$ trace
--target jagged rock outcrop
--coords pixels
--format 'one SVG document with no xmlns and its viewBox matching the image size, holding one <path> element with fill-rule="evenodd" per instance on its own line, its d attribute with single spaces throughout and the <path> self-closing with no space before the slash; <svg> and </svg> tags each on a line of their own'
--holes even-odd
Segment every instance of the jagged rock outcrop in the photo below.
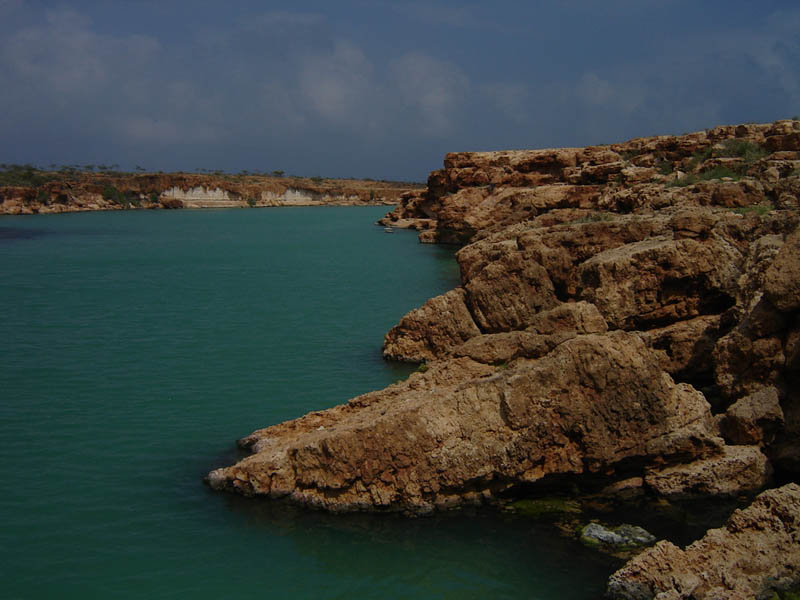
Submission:
<svg viewBox="0 0 800 600">
<path fill-rule="evenodd" d="M 723 317 L 719 314 L 712 314 L 680 321 L 665 326 L 638 332 L 647 345 L 657 354 L 664 369 L 679 380 L 705 383 L 713 369 L 711 354 L 723 326 Z"/>
<path fill-rule="evenodd" d="M 770 463 L 757 446 L 726 446 L 721 454 L 699 460 L 670 467 L 649 470 L 645 478 L 646 485 L 660 496 L 673 499 L 714 496 L 728 496 L 761 489 L 768 481 L 772 471 Z"/>
<path fill-rule="evenodd" d="M 771 385 L 737 401 L 729 407 L 720 420 L 720 433 L 730 444 L 769 446 L 776 434 L 784 425 L 784 414 L 780 404 L 779 391 Z"/>
<path fill-rule="evenodd" d="M 737 264 L 740 258 L 733 248 L 726 244 L 705 243 L 690 239 L 675 239 L 671 236 L 660 236 L 629 244 L 600 253 L 583 262 L 574 273 L 577 296 L 596 304 L 611 326 L 628 330 L 645 330 L 709 314 L 720 313 L 732 304 L 733 287 L 738 274 Z"/>
<path fill-rule="evenodd" d="M 539 214 L 561 208 L 586 208 L 625 212 L 648 209 L 655 210 L 678 205 L 741 207 L 757 204 L 767 198 L 776 204 L 785 193 L 787 207 L 796 206 L 797 186 L 786 182 L 786 178 L 795 178 L 800 164 L 796 149 L 785 147 L 800 133 L 797 121 L 786 120 L 774 123 L 716 127 L 710 130 L 678 136 L 660 136 L 636 139 L 608 146 L 500 152 L 466 152 L 447 154 L 443 169 L 430 174 L 427 192 L 403 202 L 384 222 L 388 224 L 404 219 L 424 218 L 437 220 L 432 231 L 428 222 L 424 241 L 464 244 L 477 234 L 535 217 Z M 737 181 L 716 181 L 709 178 L 717 173 L 720 177 L 741 178 Z M 664 183 L 676 185 L 665 189 Z"/>
<path fill-rule="evenodd" d="M 683 599 L 706 600 L 770 598 L 776 590 L 785 590 L 800 579 L 800 485 L 791 484 L 764 492 L 746 509 L 735 511 L 723 528 L 708 531 L 705 537 L 682 550 L 668 541 L 662 541 L 631 560 L 611 577 L 608 584 L 608 597 L 619 600 L 678 600 Z"/>
<path fill-rule="evenodd" d="M 800 306 L 800 228 L 788 236 L 764 276 L 764 293 L 768 301 L 778 310 L 785 313 L 796 311 Z"/>
<path fill-rule="evenodd" d="M 385 337 L 385 357 L 427 363 L 406 381 L 353 399 L 347 404 L 257 431 L 239 442 L 253 453 L 237 464 L 212 471 L 207 478 L 213 488 L 275 498 L 332 511 L 385 510 L 423 514 L 440 508 L 560 490 L 617 500 L 646 495 L 667 499 L 740 496 L 800 473 L 800 121 L 780 121 L 773 124 L 728 126 L 681 136 L 659 136 L 599 147 L 447 154 L 443 169 L 430 174 L 426 191 L 407 193 L 382 224 L 420 229 L 420 241 L 459 244 L 461 286 L 408 313 Z M 682 550 L 664 540 L 631 561 L 609 580 L 609 595 L 625 599 L 752 598 L 800 581 L 800 487 L 792 485 L 762 493 L 749 509 L 735 512 L 725 527 Z"/>
<path fill-rule="evenodd" d="M 435 507 L 483 500 L 560 481 L 596 491 L 634 480 L 644 493 L 672 497 L 732 495 L 766 485 L 775 464 L 784 472 L 800 466 L 800 402 L 793 386 L 800 363 L 797 257 L 800 152 L 791 148 L 800 123 L 788 122 L 722 127 L 687 135 L 643 138 L 609 146 L 446 155 L 443 169 L 430 174 L 427 191 L 408 193 L 382 223 L 421 229 L 420 240 L 462 244 L 457 254 L 462 285 L 411 312 L 385 336 L 385 357 L 424 362 L 427 370 L 398 385 L 354 399 L 349 404 L 257 432 L 242 442 L 255 453 L 235 466 L 213 472 L 211 485 L 248 494 L 261 494 L 334 510 L 384 509 L 423 512 Z M 780 405 L 760 405 L 751 398 L 766 386 L 773 386 Z"/>
<path fill-rule="evenodd" d="M 752 280 L 759 280 L 762 285 L 751 292 L 751 301 L 743 307 L 741 319 L 729 333 L 719 339 L 714 350 L 715 378 L 721 392 L 729 398 L 738 398 L 751 393 L 766 385 L 776 385 L 788 389 L 789 380 L 797 371 L 796 340 L 799 334 L 797 319 L 800 285 L 800 229 L 796 228 L 787 238 L 766 268 L 762 265 L 748 283 L 752 287 Z M 774 238 L 769 242 L 776 243 Z"/>
<path fill-rule="evenodd" d="M 449 354 L 453 348 L 482 333 L 475 324 L 464 300 L 465 296 L 463 289 L 458 288 L 427 301 L 423 306 L 410 312 L 394 327 L 386 334 L 383 353 L 386 358 L 403 361 L 422 362 Z"/>
<path fill-rule="evenodd" d="M 465 356 L 482 363 L 504 364 L 519 357 L 530 358 L 539 358 L 552 350 L 559 344 L 578 335 L 595 333 L 600 334 L 608 332 L 607 325 L 594 305 L 584 302 L 562 304 L 551 310 L 539 313 L 533 317 L 525 330 L 481 335 L 472 338 L 454 349 L 453 356 Z"/>
<path fill-rule="evenodd" d="M 431 363 L 429 369 L 385 390 L 356 398 L 351 403 L 257 432 L 242 442 L 254 452 L 237 465 L 212 472 L 209 477 L 212 487 L 277 498 L 286 496 L 294 502 L 335 511 L 380 508 L 424 513 L 435 508 L 487 500 L 518 485 L 538 483 L 548 477 L 570 475 L 612 479 L 618 466 L 641 473 L 653 460 L 670 463 L 713 456 L 721 451 L 722 440 L 715 436 L 709 406 L 701 394 L 689 386 L 675 384 L 636 335 L 620 331 L 606 334 L 581 334 L 560 343 L 537 358 L 518 358 L 500 368 L 465 357 Z"/>
</svg>

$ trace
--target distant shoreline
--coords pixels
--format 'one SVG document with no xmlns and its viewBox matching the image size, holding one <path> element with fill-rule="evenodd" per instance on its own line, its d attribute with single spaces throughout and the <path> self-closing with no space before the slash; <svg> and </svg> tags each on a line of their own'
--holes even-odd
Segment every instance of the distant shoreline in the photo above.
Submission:
<svg viewBox="0 0 800 600">
<path fill-rule="evenodd" d="M 6 165 L 0 171 L 0 214 L 14 215 L 119 210 L 238 208 L 288 206 L 357 206 L 396 205 L 411 194 L 424 188 L 424 184 L 417 183 L 368 180 L 291 177 L 256 174 L 129 173 L 110 171 L 95 172 L 68 168 L 52 172 L 30 166 Z"/>
</svg>

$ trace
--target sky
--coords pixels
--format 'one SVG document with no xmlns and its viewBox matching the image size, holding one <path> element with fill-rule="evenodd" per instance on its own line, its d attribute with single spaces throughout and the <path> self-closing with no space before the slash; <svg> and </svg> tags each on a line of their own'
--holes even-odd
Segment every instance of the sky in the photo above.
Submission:
<svg viewBox="0 0 800 600">
<path fill-rule="evenodd" d="M 744 0 L 542 0 L 481 2 L 360 0 L 274 2 L 183 0 L 114 0 L 92 1 L 0 0 L 0 163 L 140 166 L 149 170 L 283 171 L 295 175 L 424 181 L 430 171 L 441 167 L 446 152 L 577 146 L 617 142 L 639 136 L 686 133 L 725 124 L 772 121 L 800 114 L 800 3 Z"/>
</svg>

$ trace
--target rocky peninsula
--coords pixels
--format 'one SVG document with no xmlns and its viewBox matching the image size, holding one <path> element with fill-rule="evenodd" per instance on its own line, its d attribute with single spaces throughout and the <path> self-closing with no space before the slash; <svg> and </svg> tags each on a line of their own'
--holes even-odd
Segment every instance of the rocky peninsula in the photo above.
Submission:
<svg viewBox="0 0 800 600">
<path fill-rule="evenodd" d="M 411 183 L 367 180 L 284 177 L 281 171 L 272 175 L 251 173 L 231 174 L 219 172 L 211 174 L 181 173 L 128 173 L 109 170 L 98 171 L 73 168 L 42 170 L 29 165 L 3 165 L 0 169 L 0 214 L 28 214 L 137 209 L 223 208 L 246 207 L 345 205 L 396 205 L 403 194 L 422 187 Z"/>
<path fill-rule="evenodd" d="M 385 358 L 422 363 L 406 381 L 354 398 L 346 404 L 253 432 L 238 442 L 252 454 L 233 466 L 212 470 L 207 479 L 213 488 L 335 511 L 378 510 L 423 514 L 456 506 L 556 494 L 600 498 L 728 498 L 764 490 L 751 507 L 733 514 L 724 529 L 714 530 L 684 550 L 664 541 L 634 559 L 610 579 L 608 595 L 615 598 L 763 598 L 797 583 L 800 576 L 800 531 L 798 515 L 800 446 L 800 121 L 724 126 L 685 135 L 641 138 L 618 144 L 580 148 L 447 154 L 443 169 L 430 174 L 427 189 L 404 193 L 401 204 L 381 222 L 386 225 L 417 228 L 422 242 L 457 244 L 462 285 L 410 312 L 385 336 Z"/>
</svg>

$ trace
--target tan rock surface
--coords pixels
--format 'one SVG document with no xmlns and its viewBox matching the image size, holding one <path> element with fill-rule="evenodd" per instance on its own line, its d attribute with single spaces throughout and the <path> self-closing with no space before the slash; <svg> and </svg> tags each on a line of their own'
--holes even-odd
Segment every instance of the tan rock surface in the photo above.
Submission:
<svg viewBox="0 0 800 600">
<path fill-rule="evenodd" d="M 621 332 L 577 336 L 556 346 L 552 351 L 537 360 L 519 359 L 501 369 L 463 358 L 433 362 L 427 372 L 413 375 L 406 382 L 354 399 L 351 403 L 257 432 L 244 442 L 255 453 L 234 466 L 213 471 L 208 478 L 213 487 L 272 497 L 287 497 L 294 502 L 338 511 L 382 508 L 420 512 L 461 503 L 483 501 L 515 485 L 535 482 L 553 474 L 613 473 L 615 464 L 633 457 L 674 461 L 716 454 L 721 442 L 712 435 L 709 407 L 702 395 L 688 386 L 675 384 L 635 335 Z"/>
<path fill-rule="evenodd" d="M 720 335 L 721 323 L 721 315 L 707 315 L 673 323 L 664 327 L 638 332 L 647 345 L 657 354 L 664 369 L 670 374 L 683 380 L 702 380 L 705 373 L 710 373 L 713 369 L 711 354 Z"/>
<path fill-rule="evenodd" d="M 488 253 L 477 256 L 478 261 L 462 269 L 464 285 L 467 295 L 467 303 L 480 329 L 485 332 L 507 331 L 525 327 L 538 312 L 554 307 L 559 302 L 552 282 L 543 266 L 519 251 L 513 240 L 496 244 L 486 248 Z M 459 255 L 459 264 L 464 265 L 468 259 L 465 255 Z"/>
<path fill-rule="evenodd" d="M 784 243 L 780 245 L 780 235 L 774 234 L 759 237 L 752 245 L 739 286 L 737 309 L 741 315 L 735 327 L 717 342 L 713 355 L 716 382 L 723 394 L 734 399 L 751 393 L 766 385 L 785 385 L 791 375 L 796 353 L 794 341 L 798 332 L 795 314 L 800 305 L 800 253 L 800 229 L 788 234 Z M 793 225 L 793 219 L 787 219 L 786 224 Z"/>
<path fill-rule="evenodd" d="M 419 241 L 465 244 L 457 254 L 463 285 L 409 313 L 386 337 L 386 356 L 429 363 L 427 372 L 414 374 L 408 382 L 356 398 L 349 404 L 257 432 L 244 441 L 257 452 L 238 465 L 214 472 L 211 481 L 216 487 L 280 497 L 333 510 L 380 509 L 422 511 L 452 504 L 481 501 L 521 484 L 535 484 L 569 476 L 577 486 L 613 487 L 617 479 L 641 481 L 648 493 L 726 495 L 763 485 L 770 468 L 765 455 L 781 464 L 800 464 L 800 399 L 792 390 L 800 364 L 800 318 L 797 314 L 795 230 L 800 218 L 790 198 L 800 198 L 799 151 L 782 148 L 796 130 L 793 122 L 726 126 L 682 136 L 659 136 L 597 147 L 447 154 L 443 168 L 430 174 L 427 190 L 407 192 L 384 224 L 422 228 Z M 705 396 L 686 383 L 702 387 L 720 415 L 735 401 L 772 384 L 780 391 L 785 423 L 774 434 L 763 419 L 739 406 L 713 421 Z M 736 170 L 735 178 L 710 179 L 713 167 Z M 716 434 L 720 425 L 730 440 L 749 445 L 726 447 Z M 749 159 L 736 149 L 756 147 L 758 159 Z M 780 149 L 772 152 L 764 145 L 771 137 Z"/>
<path fill-rule="evenodd" d="M 775 307 L 784 312 L 789 312 L 800 308 L 800 228 L 789 235 L 766 273 L 765 278 L 764 292 L 766 296 Z"/>
<path fill-rule="evenodd" d="M 767 483 L 772 472 L 770 463 L 757 446 L 726 446 L 721 454 L 690 463 L 677 465 L 662 469 L 653 468 L 646 474 L 645 483 L 660 496 L 671 498 L 685 498 L 707 496 L 722 496 L 735 495 L 745 491 L 759 490 Z"/>
<path fill-rule="evenodd" d="M 612 327 L 627 329 L 646 329 L 696 317 L 701 315 L 721 312 L 733 303 L 734 284 L 740 273 L 736 265 L 742 259 L 729 245 L 700 242 L 663 236 L 629 244 L 600 253 L 581 264 L 574 276 L 578 296 L 596 305 Z"/>
<path fill-rule="evenodd" d="M 784 425 L 784 415 L 780 404 L 779 393 L 777 389 L 771 386 L 762 389 L 739 400 L 729 407 L 720 422 L 720 431 L 722 435 L 729 443 L 745 445 L 763 445 L 772 441 L 776 432 Z"/>
<path fill-rule="evenodd" d="M 468 357 L 478 362 L 489 364 L 497 364 L 506 363 L 520 357 L 531 358 L 538 358 L 548 353 L 561 343 L 578 335 L 594 333 L 605 333 L 607 329 L 606 323 L 595 306 L 585 302 L 562 304 L 552 309 L 538 313 L 532 319 L 526 330 L 476 336 L 454 349 L 453 355 Z"/>
<path fill-rule="evenodd" d="M 465 303 L 464 289 L 458 288 L 427 301 L 423 306 L 410 312 L 396 325 L 385 336 L 383 353 L 384 357 L 396 360 L 415 362 L 423 362 L 449 354 L 452 349 L 467 340 L 480 334 Z"/>
<path fill-rule="evenodd" d="M 608 596 L 617 600 L 684 599 L 702 600 L 744 598 L 769 598 L 774 590 L 784 588 L 800 579 L 800 485 L 791 484 L 761 493 L 748 508 L 735 511 L 723 528 L 710 530 L 704 537 L 683 550 L 664 540 L 631 560 L 611 577 L 608 584 Z"/>
</svg>

